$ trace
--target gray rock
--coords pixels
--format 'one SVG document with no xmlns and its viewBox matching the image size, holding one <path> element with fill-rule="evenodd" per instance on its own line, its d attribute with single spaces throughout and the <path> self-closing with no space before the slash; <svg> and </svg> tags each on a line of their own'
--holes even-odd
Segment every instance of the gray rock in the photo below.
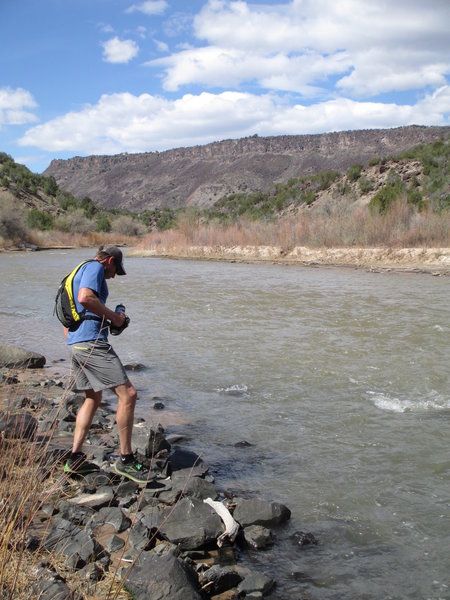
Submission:
<svg viewBox="0 0 450 600">
<path fill-rule="evenodd" d="M 44 367 L 46 360 L 43 355 L 33 352 L 8 344 L 0 344 L 0 367 L 9 368 L 40 368 Z"/>
<path fill-rule="evenodd" d="M 160 534 L 174 544 L 179 544 L 181 550 L 191 550 L 201 548 L 208 545 L 215 544 L 217 538 L 222 532 L 222 523 L 220 517 L 214 512 L 212 508 L 195 498 L 183 498 L 178 504 L 174 506 L 161 511 L 158 516 L 159 521 L 158 524 Z"/>
<path fill-rule="evenodd" d="M 259 573 L 251 573 L 250 575 L 246 576 L 244 580 L 239 584 L 237 589 L 239 593 L 243 592 L 246 596 L 253 593 L 259 593 L 265 595 L 269 593 L 275 586 L 275 581 L 267 576 L 263 574 Z"/>
<path fill-rule="evenodd" d="M 237 586 L 243 579 L 241 575 L 231 566 L 223 567 L 219 565 L 215 565 L 203 572 L 201 582 L 202 586 L 207 586 L 206 590 L 209 595 L 213 595 L 220 594 Z"/>
<path fill-rule="evenodd" d="M 95 493 L 86 493 L 80 494 L 74 497 L 69 499 L 68 502 L 80 506 L 86 506 L 99 509 L 105 506 L 109 506 L 113 500 L 114 496 L 113 488 L 104 486 L 97 489 Z"/>
<path fill-rule="evenodd" d="M 140 561 L 131 571 L 126 582 L 126 586 L 136 600 L 201 600 L 201 596 L 197 590 L 198 582 L 196 573 L 179 558 L 170 552 L 161 556 L 150 552 L 142 555 Z"/>
<path fill-rule="evenodd" d="M 156 430 L 151 429 L 149 434 L 145 449 L 145 455 L 148 459 L 158 455 L 162 450 L 170 451 L 171 447 L 169 443 L 164 436 L 164 429 L 159 425 Z"/>
<path fill-rule="evenodd" d="M 118 536 L 114 534 L 106 540 L 105 544 L 105 548 L 108 552 L 113 553 L 118 551 L 122 549 L 125 544 L 124 540 Z"/>
<path fill-rule="evenodd" d="M 249 546 L 255 549 L 264 549 L 272 545 L 274 540 L 272 531 L 259 525 L 254 525 L 244 528 L 244 537 Z"/>
<path fill-rule="evenodd" d="M 96 527 L 100 525 L 109 524 L 119 533 L 128 529 L 131 525 L 131 519 L 128 518 L 119 507 L 112 507 L 108 506 L 106 507 L 102 507 L 94 516 L 91 522 L 92 527 Z"/>
<path fill-rule="evenodd" d="M 43 544 L 46 549 L 64 556 L 66 560 L 66 564 L 69 568 L 76 569 L 81 568 L 96 559 L 98 554 L 102 553 L 100 548 L 97 548 L 90 531 L 83 529 L 69 522 L 62 519 L 55 519 L 51 530 L 43 540 Z"/>
<path fill-rule="evenodd" d="M 244 528 L 250 525 L 261 525 L 269 527 L 281 524 L 289 519 L 291 515 L 291 511 L 285 506 L 276 502 L 270 503 L 263 500 L 254 499 L 233 498 L 236 505 L 233 515 L 234 519 Z"/>
<path fill-rule="evenodd" d="M 5 437 L 11 439 L 34 439 L 38 426 L 38 422 L 33 416 L 26 412 L 16 413 L 9 415 L 2 413 L 0 420 L 0 432 L 3 432 Z"/>
</svg>

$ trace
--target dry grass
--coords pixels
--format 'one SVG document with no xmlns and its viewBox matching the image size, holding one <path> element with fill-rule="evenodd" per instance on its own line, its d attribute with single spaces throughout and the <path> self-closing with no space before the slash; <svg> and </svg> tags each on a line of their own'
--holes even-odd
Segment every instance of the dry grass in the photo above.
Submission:
<svg viewBox="0 0 450 600">
<path fill-rule="evenodd" d="M 275 246 L 287 252 L 298 246 L 304 246 L 312 248 L 377 247 L 407 248 L 412 247 L 450 247 L 450 211 L 439 214 L 425 211 L 419 214 L 404 198 L 394 203 L 393 207 L 385 214 L 374 213 L 364 206 L 340 208 L 313 212 L 303 211 L 270 222 L 256 221 L 243 221 L 227 226 L 221 226 L 215 223 L 183 222 L 178 228 L 164 232 L 154 232 L 144 237 L 135 247 L 137 251 L 160 247 L 182 252 L 191 246 L 229 247 L 242 246 Z"/>
<path fill-rule="evenodd" d="M 77 573 L 66 569 L 64 559 L 56 554 L 48 552 L 41 544 L 33 552 L 29 548 L 30 537 L 37 528 L 36 536 L 40 539 L 45 535 L 47 525 L 41 525 L 40 512 L 44 505 L 72 495 L 76 492 L 73 482 L 63 471 L 61 463 L 54 459 L 49 462 L 48 455 L 57 420 L 56 415 L 47 436 L 36 436 L 29 439 L 23 439 L 23 421 L 17 420 L 16 433 L 7 439 L 3 432 L 0 436 L 0 597 L 10 600 L 29 600 L 38 597 L 32 586 L 36 582 L 40 565 L 45 564 L 51 566 L 52 570 L 66 580 L 69 587 L 74 590 L 82 590 L 86 600 L 129 600 L 130 596 L 123 588 L 123 582 L 115 569 L 106 573 L 104 578 L 95 584 L 82 581 Z M 14 411 L 6 406 L 3 417 L 8 418 L 19 412 L 23 415 L 25 411 Z M 8 396 L 8 386 L 3 385 L 2 395 Z M 61 400 L 60 407 L 65 403 Z"/>
</svg>

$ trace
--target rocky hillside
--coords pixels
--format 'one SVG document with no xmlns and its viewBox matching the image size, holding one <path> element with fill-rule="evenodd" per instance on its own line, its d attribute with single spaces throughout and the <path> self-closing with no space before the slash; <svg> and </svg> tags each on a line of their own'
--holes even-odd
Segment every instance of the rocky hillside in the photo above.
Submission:
<svg viewBox="0 0 450 600">
<path fill-rule="evenodd" d="M 256 136 L 235 140 L 227 140 L 206 145 L 158 152 L 104 156 L 77 157 L 67 160 L 54 160 L 43 175 L 54 177 L 59 186 L 78 198 L 87 197 L 106 208 L 120 208 L 134 211 L 151 210 L 157 208 L 179 208 L 187 205 L 208 208 L 225 195 L 240 192 L 272 191 L 275 183 L 286 183 L 292 178 L 333 170 L 343 172 L 355 163 L 365 164 L 375 157 L 395 156 L 419 144 L 425 144 L 450 136 L 450 127 L 432 127 L 410 126 L 395 129 L 351 131 L 316 135 L 261 137 Z"/>
</svg>

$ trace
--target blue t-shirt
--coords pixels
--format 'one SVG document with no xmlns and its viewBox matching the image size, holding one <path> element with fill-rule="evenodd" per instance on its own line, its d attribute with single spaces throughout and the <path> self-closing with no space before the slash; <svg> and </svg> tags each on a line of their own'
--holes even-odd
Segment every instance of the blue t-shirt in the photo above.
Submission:
<svg viewBox="0 0 450 600">
<path fill-rule="evenodd" d="M 77 300 L 80 288 L 89 288 L 97 295 L 102 303 L 105 304 L 108 296 L 108 289 L 106 281 L 104 268 L 99 262 L 94 260 L 83 265 L 74 277 L 73 284 L 74 298 L 76 303 L 77 311 L 80 312 L 85 309 Z M 76 331 L 69 331 L 67 341 L 69 345 L 85 341 L 90 341 L 98 339 L 102 340 L 106 340 L 108 336 L 108 327 L 105 320 L 102 327 L 101 321 L 97 320 L 83 320 L 81 324 Z M 87 315 L 96 315 L 87 311 Z"/>
</svg>

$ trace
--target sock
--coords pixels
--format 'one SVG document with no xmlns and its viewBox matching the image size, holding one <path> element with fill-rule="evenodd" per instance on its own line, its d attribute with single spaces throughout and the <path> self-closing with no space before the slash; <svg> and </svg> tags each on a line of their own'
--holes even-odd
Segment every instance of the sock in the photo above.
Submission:
<svg viewBox="0 0 450 600">
<path fill-rule="evenodd" d="M 134 457 L 134 453 L 130 453 L 132 454 L 122 455 L 121 453 L 121 462 L 124 464 L 128 464 L 133 461 Z"/>
</svg>

